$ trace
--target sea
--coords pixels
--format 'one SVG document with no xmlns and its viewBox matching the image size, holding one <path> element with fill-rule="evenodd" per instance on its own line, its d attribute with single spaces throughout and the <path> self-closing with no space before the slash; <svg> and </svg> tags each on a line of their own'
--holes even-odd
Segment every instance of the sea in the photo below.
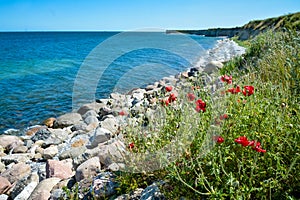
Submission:
<svg viewBox="0 0 300 200">
<path fill-rule="evenodd" d="M 213 47 L 219 38 L 178 34 L 167 34 L 163 32 L 139 31 L 141 32 L 0 32 L 0 134 L 16 132 L 41 123 L 49 117 L 57 117 L 64 113 L 70 112 L 77 109 L 83 104 L 96 99 L 108 98 L 111 92 L 125 93 L 137 87 L 143 87 L 161 79 L 192 67 L 205 51 Z"/>
</svg>

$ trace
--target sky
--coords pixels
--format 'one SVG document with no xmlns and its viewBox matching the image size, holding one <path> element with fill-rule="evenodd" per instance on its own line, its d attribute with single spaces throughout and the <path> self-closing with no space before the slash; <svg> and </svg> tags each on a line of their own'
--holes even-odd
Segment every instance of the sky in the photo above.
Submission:
<svg viewBox="0 0 300 200">
<path fill-rule="evenodd" d="M 251 20 L 262 19 L 298 12 L 300 11 L 300 0 L 261 0 L 257 1 L 249 0 L 0 0 L 0 31 L 112 31 L 133 30 L 153 28 L 162 29 L 202 29 L 224 27 L 234 27 L 243 25 Z"/>
</svg>

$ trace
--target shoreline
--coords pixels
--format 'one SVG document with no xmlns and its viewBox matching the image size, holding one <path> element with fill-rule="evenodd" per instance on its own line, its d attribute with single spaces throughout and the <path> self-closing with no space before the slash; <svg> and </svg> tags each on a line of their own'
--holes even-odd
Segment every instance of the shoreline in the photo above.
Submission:
<svg viewBox="0 0 300 200">
<path fill-rule="evenodd" d="M 168 92 L 167 86 L 172 86 L 172 92 L 176 93 L 180 88 L 186 86 L 198 76 L 203 73 L 210 74 L 223 66 L 223 62 L 227 62 L 234 57 L 244 54 L 245 49 L 228 39 L 219 40 L 214 48 L 207 51 L 204 55 L 200 57 L 196 65 L 186 71 L 162 79 L 143 88 L 137 88 L 126 94 L 111 93 L 109 98 L 97 100 L 88 104 L 82 105 L 76 112 L 66 113 L 56 118 L 45 119 L 44 125 L 38 125 L 25 129 L 23 135 L 17 136 L 6 134 L 0 135 L 0 178 L 3 179 L 0 192 L 12 198 L 21 199 L 39 199 L 39 195 L 44 194 L 55 199 L 64 195 L 63 187 L 72 184 L 78 183 L 82 187 L 89 187 L 96 191 L 101 191 L 106 187 L 110 187 L 111 191 L 104 194 L 108 196 L 114 194 L 117 184 L 114 180 L 115 176 L 114 172 L 121 170 L 124 165 L 122 154 L 128 151 L 120 130 L 126 125 L 125 120 L 137 123 L 142 117 L 152 118 L 162 99 L 159 94 Z M 96 184 L 101 183 L 102 188 Z M 85 195 L 82 189 L 81 194 Z"/>
</svg>

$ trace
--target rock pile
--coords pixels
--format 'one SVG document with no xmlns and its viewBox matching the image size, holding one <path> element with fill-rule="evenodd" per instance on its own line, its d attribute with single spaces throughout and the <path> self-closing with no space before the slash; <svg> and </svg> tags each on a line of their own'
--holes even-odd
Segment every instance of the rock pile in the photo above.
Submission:
<svg viewBox="0 0 300 200">
<path fill-rule="evenodd" d="M 130 150 L 121 131 L 127 123 L 135 123 L 141 118 L 150 120 L 160 102 L 159 95 L 166 90 L 166 86 L 172 85 L 175 91 L 185 86 L 190 87 L 190 81 L 194 80 L 201 72 L 212 73 L 223 66 L 222 62 L 242 53 L 231 47 L 234 43 L 230 41 L 222 41 L 216 48 L 223 48 L 224 57 L 215 49 L 216 56 L 221 59 L 209 60 L 205 63 L 200 60 L 196 67 L 172 77 L 167 77 L 144 88 L 135 89 L 127 94 L 112 93 L 108 99 L 100 99 L 95 102 L 84 105 L 75 112 L 65 114 L 57 118 L 50 118 L 44 121 L 44 125 L 35 126 L 29 129 L 24 136 L 0 135 L 0 199 L 14 199 L 23 200 L 27 199 L 36 200 L 69 198 L 63 188 L 78 186 L 79 198 L 98 197 L 114 197 L 118 186 L 114 172 L 122 169 L 124 161 L 124 155 Z M 158 191 L 157 182 L 144 189 L 138 189 L 130 194 L 115 197 L 117 199 L 163 199 L 163 195 Z"/>
</svg>

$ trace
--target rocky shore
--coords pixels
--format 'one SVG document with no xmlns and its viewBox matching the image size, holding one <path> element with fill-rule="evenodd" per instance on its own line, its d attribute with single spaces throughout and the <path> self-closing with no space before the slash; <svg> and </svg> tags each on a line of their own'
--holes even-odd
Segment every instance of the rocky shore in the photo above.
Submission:
<svg viewBox="0 0 300 200">
<path fill-rule="evenodd" d="M 174 93 L 202 74 L 210 74 L 222 67 L 224 62 L 244 53 L 245 49 L 228 39 L 219 40 L 215 47 L 206 53 L 193 68 L 171 77 L 167 77 L 144 88 L 134 89 L 127 94 L 112 93 L 109 98 L 99 100 L 82 106 L 75 112 L 65 114 L 57 118 L 48 118 L 43 124 L 28 128 L 25 135 L 19 136 L 5 134 L 0 136 L 0 200 L 10 199 L 25 200 L 67 199 L 68 195 L 65 188 L 78 188 L 79 197 L 84 200 L 93 197 L 104 197 L 112 199 L 163 199 L 163 195 L 159 191 L 159 182 L 155 182 L 146 188 L 140 188 L 130 194 L 116 196 L 116 189 L 118 185 L 115 172 L 120 171 L 123 164 L 123 157 L 130 149 L 130 145 L 124 140 L 124 136 L 121 131 L 128 121 L 135 123 L 142 117 L 151 120 L 151 116 L 155 111 L 161 100 L 159 94 L 166 91 L 168 86 L 172 86 Z"/>
</svg>

